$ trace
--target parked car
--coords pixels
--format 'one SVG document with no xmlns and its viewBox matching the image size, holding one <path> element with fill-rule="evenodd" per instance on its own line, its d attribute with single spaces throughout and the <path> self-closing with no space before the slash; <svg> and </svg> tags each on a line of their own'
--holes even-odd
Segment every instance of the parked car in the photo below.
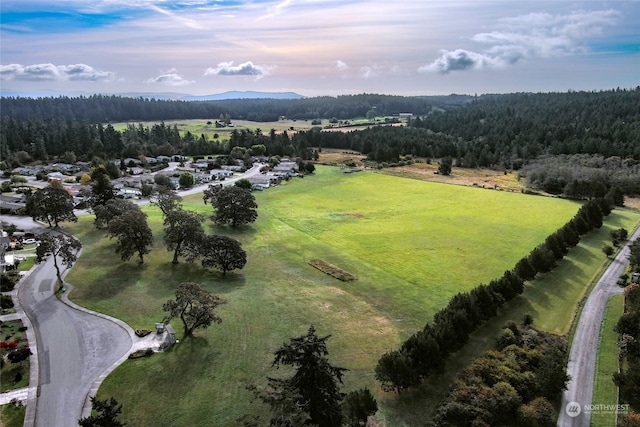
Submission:
<svg viewBox="0 0 640 427">
<path fill-rule="evenodd" d="M 36 244 L 37 242 L 37 240 L 33 238 L 29 238 L 22 241 L 23 244 Z"/>
</svg>

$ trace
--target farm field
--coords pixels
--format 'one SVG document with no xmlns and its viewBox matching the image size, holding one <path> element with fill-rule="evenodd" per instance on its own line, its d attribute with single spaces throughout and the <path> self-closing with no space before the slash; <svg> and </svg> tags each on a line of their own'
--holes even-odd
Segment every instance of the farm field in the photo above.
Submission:
<svg viewBox="0 0 640 427">
<path fill-rule="evenodd" d="M 210 140 L 215 140 L 214 135 L 218 135 L 218 140 L 222 142 L 226 141 L 230 138 L 230 134 L 235 130 L 239 131 L 246 130 L 253 132 L 260 130 L 264 135 L 268 135 L 272 129 L 277 133 L 281 133 L 286 131 L 290 134 L 300 131 L 310 130 L 313 127 L 320 127 L 324 130 L 349 132 L 355 130 L 360 130 L 371 126 L 371 120 L 363 118 L 354 118 L 345 122 L 341 121 L 333 124 L 327 119 L 322 119 L 320 124 L 313 125 L 311 120 L 284 119 L 270 122 L 259 122 L 244 120 L 232 120 L 232 126 L 222 128 L 218 128 L 214 125 L 217 118 L 210 119 L 170 120 L 164 122 L 165 125 L 172 128 L 175 124 L 182 135 L 188 132 L 198 137 L 202 134 L 206 135 Z M 113 123 L 112 126 L 117 130 L 122 132 L 130 125 L 147 127 L 151 127 L 160 122 L 154 121 L 132 121 L 128 122 Z M 378 118 L 377 121 L 379 125 L 384 125 L 384 118 Z"/>
<path fill-rule="evenodd" d="M 291 337 L 303 334 L 312 323 L 320 335 L 333 335 L 329 341 L 330 360 L 351 370 L 345 377 L 344 391 L 368 385 L 379 397 L 381 403 L 380 420 L 405 420 L 387 425 L 416 425 L 402 415 L 408 409 L 398 407 L 378 389 L 372 371 L 379 357 L 424 324 L 457 292 L 465 291 L 500 275 L 576 213 L 579 206 L 576 202 L 460 186 L 449 186 L 369 172 L 346 175 L 337 168 L 317 167 L 316 175 L 256 194 L 260 217 L 254 225 L 234 230 L 209 227 L 209 232 L 230 234 L 242 242 L 249 260 L 244 270 L 223 276 L 188 264 L 171 265 L 171 256 L 162 245 L 160 210 L 145 206 L 157 241 L 142 267 L 133 261 L 122 263 L 114 252 L 113 242 L 92 227 L 92 217 L 85 217 L 67 227 L 85 243 L 82 257 L 66 279 L 77 287 L 70 296 L 75 302 L 120 318 L 135 328 L 150 328 L 164 316 L 161 307 L 181 281 L 194 281 L 229 300 L 219 311 L 224 323 L 200 332 L 161 355 L 127 362 L 109 376 L 99 391 L 99 397 L 112 396 L 124 403 L 124 420 L 131 425 L 194 425 L 207 419 L 219 425 L 233 425 L 239 416 L 262 411 L 258 404 L 250 404 L 251 395 L 244 386 L 263 382 L 267 375 L 279 375 L 270 368 L 275 349 Z M 560 310 L 548 302 L 564 300 L 575 309 L 577 299 L 570 303 L 572 295 L 557 293 L 557 285 L 524 305 L 534 313 L 536 324 L 550 310 Z M 308 264 L 314 258 L 333 264 L 358 278 L 353 282 L 340 282 Z M 185 207 L 205 213 L 211 210 L 198 195 L 185 199 Z M 571 323 L 571 311 L 549 321 L 558 324 Z M 637 213 L 618 218 L 619 223 L 632 224 L 638 221 Z M 480 331 L 472 339 L 485 344 L 491 340 Z M 588 285 L 576 279 L 578 291 Z"/>
</svg>

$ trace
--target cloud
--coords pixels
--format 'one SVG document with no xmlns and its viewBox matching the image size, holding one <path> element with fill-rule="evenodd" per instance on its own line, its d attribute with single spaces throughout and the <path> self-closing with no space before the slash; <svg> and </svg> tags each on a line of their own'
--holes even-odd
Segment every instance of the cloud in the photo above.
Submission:
<svg viewBox="0 0 640 427">
<path fill-rule="evenodd" d="M 496 30 L 477 34 L 471 37 L 471 41 L 484 44 L 489 47 L 480 52 L 463 49 L 441 50 L 440 57 L 429 64 L 419 67 L 418 72 L 434 72 L 445 73 L 476 69 L 493 69 L 515 64 L 523 59 L 552 57 L 577 54 L 588 50 L 588 40 L 601 34 L 605 28 L 614 25 L 618 16 L 617 12 L 610 10 L 606 11 L 578 11 L 563 15 L 553 15 L 546 13 L 535 13 L 499 20 Z"/>
<path fill-rule="evenodd" d="M 85 64 L 63 65 L 56 66 L 50 63 L 27 65 L 18 64 L 0 65 L 0 78 L 3 80 L 45 81 L 111 81 L 115 80 L 115 73 L 107 71 L 102 71 Z"/>
<path fill-rule="evenodd" d="M 254 76 L 258 79 L 270 74 L 270 70 L 275 67 L 269 66 L 265 66 L 255 65 L 250 61 L 245 62 L 236 66 L 233 65 L 233 61 L 229 62 L 223 62 L 218 64 L 216 68 L 208 68 L 203 75 L 242 76 Z"/>
<path fill-rule="evenodd" d="M 474 52 L 462 49 L 457 49 L 453 51 L 442 50 L 440 57 L 430 64 L 423 66 L 418 69 L 419 72 L 432 72 L 447 73 L 453 71 L 461 71 L 473 69 L 488 68 L 495 68 L 503 64 L 499 58 L 484 54 Z"/>
<path fill-rule="evenodd" d="M 173 69 L 156 77 L 146 80 L 146 83 L 151 84 L 161 84 L 169 86 L 184 86 L 189 85 L 195 83 L 195 81 L 185 79 L 184 77 L 180 75 L 175 72 L 177 70 Z"/>
<path fill-rule="evenodd" d="M 349 68 L 347 64 L 341 60 L 337 60 L 335 66 L 337 69 L 343 71 L 348 69 Z"/>
<path fill-rule="evenodd" d="M 362 66 L 360 69 L 360 77 L 364 79 L 367 79 L 375 77 L 379 75 L 380 69 L 381 68 L 376 65 L 372 65 L 374 66 Z"/>
<path fill-rule="evenodd" d="M 176 13 L 159 7 L 155 5 L 151 4 L 149 8 L 159 13 L 169 17 L 182 24 L 190 28 L 198 30 L 202 30 L 206 28 L 205 26 L 201 25 L 198 21 L 188 18 L 181 16 Z"/>
</svg>

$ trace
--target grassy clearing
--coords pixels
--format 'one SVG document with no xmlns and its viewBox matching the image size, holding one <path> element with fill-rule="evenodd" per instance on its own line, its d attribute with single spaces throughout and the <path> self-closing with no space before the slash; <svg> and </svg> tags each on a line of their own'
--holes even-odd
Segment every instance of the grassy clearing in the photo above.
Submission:
<svg viewBox="0 0 640 427">
<path fill-rule="evenodd" d="M 568 201 L 466 187 L 448 186 L 372 173 L 345 175 L 338 168 L 318 167 L 316 175 L 256 194 L 260 219 L 252 226 L 233 230 L 210 227 L 209 232 L 228 233 L 242 242 L 250 260 L 243 271 L 225 276 L 187 264 L 171 265 L 171 255 L 162 247 L 160 213 L 155 207 L 146 207 L 156 238 L 156 246 L 141 268 L 133 261 L 122 263 L 115 255 L 112 242 L 92 228 L 92 218 L 84 217 L 69 227 L 85 244 L 82 256 L 67 278 L 77 289 L 70 295 L 75 302 L 123 319 L 134 328 L 148 328 L 163 317 L 161 305 L 172 296 L 177 283 L 192 280 L 229 300 L 219 311 L 224 323 L 201 332 L 162 355 L 127 362 L 109 376 L 101 388 L 98 397 L 112 396 L 124 403 L 124 419 L 132 425 L 232 425 L 239 416 L 261 410 L 249 403 L 251 397 L 244 387 L 275 374 L 270 367 L 273 351 L 290 337 L 304 334 L 312 322 L 320 334 L 331 334 L 329 349 L 332 361 L 351 370 L 345 377 L 345 390 L 368 386 L 381 398 L 381 417 L 390 425 L 422 425 L 425 419 L 424 396 L 412 403 L 411 397 L 400 402 L 378 390 L 372 370 L 380 356 L 423 325 L 454 295 L 499 276 L 576 213 L 579 204 Z M 339 266 L 359 279 L 354 282 L 342 282 L 308 265 L 315 258 Z M 200 195 L 185 199 L 185 207 L 209 214 L 211 208 L 202 204 Z M 535 319 L 542 319 L 546 310 L 557 310 L 541 297 Z M 479 332 L 472 338 L 474 346 L 493 340 Z M 558 301 L 570 295 L 543 296 Z M 535 312 L 523 302 L 521 310 Z"/>
<path fill-rule="evenodd" d="M 614 405 L 618 403 L 618 389 L 613 382 L 612 377 L 613 373 L 618 372 L 618 335 L 613 329 L 624 310 L 624 295 L 614 295 L 609 300 L 606 307 L 602 325 L 597 357 L 593 400 L 593 404 Z M 616 421 L 616 413 L 593 413 L 591 419 L 592 427 L 605 427 L 615 425 Z"/>
</svg>

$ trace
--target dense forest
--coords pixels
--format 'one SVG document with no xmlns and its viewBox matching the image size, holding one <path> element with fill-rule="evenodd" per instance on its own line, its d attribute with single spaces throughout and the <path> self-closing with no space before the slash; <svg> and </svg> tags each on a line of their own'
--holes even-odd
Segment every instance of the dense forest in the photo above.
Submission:
<svg viewBox="0 0 640 427">
<path fill-rule="evenodd" d="M 357 151 L 383 166 L 396 164 L 402 159 L 420 157 L 430 159 L 451 158 L 454 167 L 519 170 L 531 188 L 575 198 L 601 197 L 612 187 L 617 187 L 627 194 L 640 194 L 640 87 L 630 89 L 588 92 L 546 93 L 524 93 L 474 96 L 454 95 L 439 97 L 406 97 L 382 95 L 356 95 L 288 100 L 257 99 L 202 102 L 168 101 L 100 95 L 75 98 L 1 98 L 2 116 L 0 127 L 0 156 L 10 168 L 32 160 L 48 161 L 64 157 L 90 161 L 93 157 L 112 158 L 178 154 L 193 155 L 234 153 L 238 157 L 254 154 L 294 156 L 310 159 L 321 148 L 334 148 Z M 405 126 L 376 125 L 367 129 L 344 132 L 328 132 L 318 128 L 290 133 L 234 131 L 228 141 L 210 139 L 205 135 L 181 134 L 177 128 L 165 125 L 161 120 L 202 118 L 214 120 L 222 115 L 236 119 L 275 120 L 283 116 L 302 119 L 333 118 L 344 120 L 356 117 L 388 116 L 411 112 L 414 118 Z M 123 131 L 116 131 L 108 121 L 158 120 L 154 126 L 131 125 Z"/>
<path fill-rule="evenodd" d="M 427 115 L 433 106 L 440 108 L 460 107 L 472 97 L 464 95 L 436 96 L 428 97 L 407 97 L 386 95 L 362 94 L 333 97 L 320 97 L 297 99 L 235 99 L 216 101 L 188 101 L 166 100 L 99 95 L 75 97 L 39 98 L 5 97 L 1 99 L 2 115 L 21 121 L 44 120 L 75 120 L 87 123 L 102 123 L 128 121 L 151 121 L 193 119 L 216 119 L 222 114 L 228 114 L 236 120 L 267 121 L 276 121 L 283 116 L 293 119 L 308 119 L 325 118 L 350 119 L 356 117 L 364 117 L 368 111 L 375 109 L 380 116 L 396 115 L 402 112 L 409 112 L 420 115 Z"/>
</svg>

